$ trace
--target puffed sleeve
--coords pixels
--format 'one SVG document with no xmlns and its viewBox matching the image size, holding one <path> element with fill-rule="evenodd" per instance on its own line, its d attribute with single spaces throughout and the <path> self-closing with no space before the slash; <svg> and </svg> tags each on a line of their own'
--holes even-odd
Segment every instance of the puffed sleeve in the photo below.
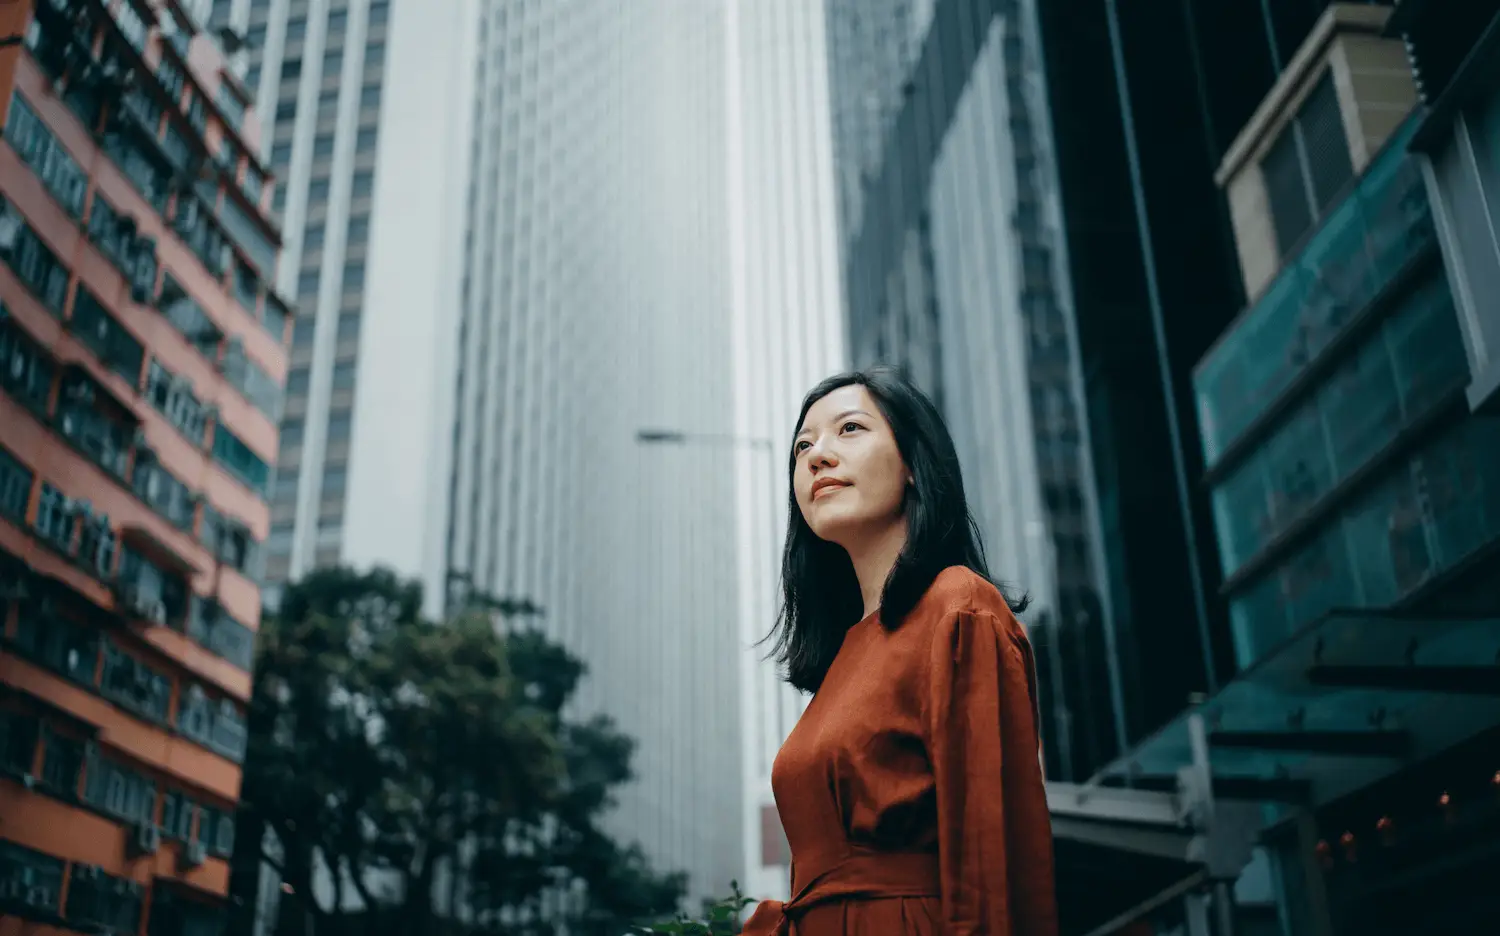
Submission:
<svg viewBox="0 0 1500 936">
<path fill-rule="evenodd" d="M 952 936 L 1055 936 L 1057 929 L 1051 830 L 1040 763 L 1034 670 L 1029 642 L 1013 617 L 985 611 L 957 612 L 937 627 L 932 646 L 926 717 L 927 740 L 935 781 L 939 841 L 943 932 Z"/>
</svg>

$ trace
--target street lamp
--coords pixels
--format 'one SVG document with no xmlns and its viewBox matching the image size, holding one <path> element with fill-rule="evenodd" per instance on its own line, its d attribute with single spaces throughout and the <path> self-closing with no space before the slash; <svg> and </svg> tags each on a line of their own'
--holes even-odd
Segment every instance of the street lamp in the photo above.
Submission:
<svg viewBox="0 0 1500 936">
<path fill-rule="evenodd" d="M 637 431 L 636 440 L 641 445 L 687 445 L 691 444 L 718 445 L 733 447 L 745 447 L 772 450 L 772 441 L 766 438 L 714 433 L 693 433 L 676 430 L 653 428 L 644 428 Z"/>
</svg>

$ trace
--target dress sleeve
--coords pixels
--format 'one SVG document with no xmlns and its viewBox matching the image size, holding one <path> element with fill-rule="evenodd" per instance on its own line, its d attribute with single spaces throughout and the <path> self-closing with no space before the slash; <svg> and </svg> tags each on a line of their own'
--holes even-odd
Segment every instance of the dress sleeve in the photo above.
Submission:
<svg viewBox="0 0 1500 936">
<path fill-rule="evenodd" d="M 927 741 L 935 780 L 940 859 L 943 932 L 952 936 L 1055 936 L 1057 930 L 1051 829 L 1040 763 L 1034 673 L 1029 642 L 1013 618 L 981 611 L 956 613 L 938 627 L 932 643 L 926 717 Z"/>
</svg>

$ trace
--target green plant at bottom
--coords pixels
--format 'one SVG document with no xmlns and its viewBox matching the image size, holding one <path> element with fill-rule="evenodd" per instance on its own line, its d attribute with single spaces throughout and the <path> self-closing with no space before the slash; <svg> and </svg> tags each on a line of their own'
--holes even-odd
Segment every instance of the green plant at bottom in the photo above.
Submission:
<svg viewBox="0 0 1500 936">
<path fill-rule="evenodd" d="M 693 919 L 681 914 L 673 920 L 637 926 L 633 932 L 642 936 L 653 934 L 677 936 L 734 936 L 741 932 L 741 916 L 745 907 L 755 902 L 741 892 L 737 881 L 731 881 L 732 896 L 713 901 L 705 900 L 703 919 Z"/>
</svg>

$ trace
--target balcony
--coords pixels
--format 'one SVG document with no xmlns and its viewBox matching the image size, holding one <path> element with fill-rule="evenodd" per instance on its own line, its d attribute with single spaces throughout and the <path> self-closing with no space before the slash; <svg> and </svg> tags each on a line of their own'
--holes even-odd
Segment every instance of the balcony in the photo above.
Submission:
<svg viewBox="0 0 1500 936">
<path fill-rule="evenodd" d="M 139 423 L 130 407 L 114 398 L 99 384 L 80 368 L 69 366 L 59 386 L 59 397 L 53 423 L 64 439 L 91 461 L 123 483 L 129 476 L 132 450 L 136 441 L 136 433 Z"/>
<path fill-rule="evenodd" d="M 1384 293 L 1406 277 L 1412 267 L 1433 256 L 1436 240 L 1421 172 L 1406 153 L 1410 124 L 1392 138 L 1345 200 L 1332 209 L 1291 260 L 1197 366 L 1194 383 L 1206 461 L 1214 466 L 1256 426 L 1281 406 L 1310 368 L 1334 347 Z"/>
</svg>

